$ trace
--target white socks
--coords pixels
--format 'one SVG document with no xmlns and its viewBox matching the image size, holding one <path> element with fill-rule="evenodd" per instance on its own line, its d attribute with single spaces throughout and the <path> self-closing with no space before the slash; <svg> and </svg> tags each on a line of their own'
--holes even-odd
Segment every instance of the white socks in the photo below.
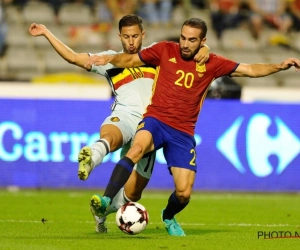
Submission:
<svg viewBox="0 0 300 250">
<path fill-rule="evenodd" d="M 124 187 L 123 189 L 122 187 L 113 199 L 111 204 L 108 208 L 105 213 L 105 217 L 111 213 L 115 213 L 120 207 L 130 201 L 126 196 L 124 191 Z"/>
<path fill-rule="evenodd" d="M 105 156 L 110 152 L 110 146 L 107 140 L 103 139 L 101 139 L 95 143 L 91 146 L 92 154 L 92 160 L 94 164 L 94 167 L 98 166 L 102 161 Z"/>
</svg>

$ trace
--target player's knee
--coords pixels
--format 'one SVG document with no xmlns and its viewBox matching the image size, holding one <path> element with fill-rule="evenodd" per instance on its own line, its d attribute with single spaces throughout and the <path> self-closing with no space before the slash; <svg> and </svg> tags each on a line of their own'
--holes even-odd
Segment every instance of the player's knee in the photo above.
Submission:
<svg viewBox="0 0 300 250">
<path fill-rule="evenodd" d="M 180 192 L 180 191 L 178 192 L 177 190 L 176 195 L 176 196 L 180 203 L 184 204 L 189 202 L 191 196 L 191 192 L 187 191 Z"/>
<path fill-rule="evenodd" d="M 132 159 L 141 159 L 143 157 L 144 151 L 142 145 L 138 144 L 134 145 L 133 145 L 127 154 L 128 157 Z"/>
<path fill-rule="evenodd" d="M 106 134 L 101 135 L 101 139 L 104 139 L 109 143 L 110 147 L 110 151 L 112 152 L 116 150 L 122 146 L 122 139 L 118 138 L 112 134 L 104 133 Z"/>
</svg>

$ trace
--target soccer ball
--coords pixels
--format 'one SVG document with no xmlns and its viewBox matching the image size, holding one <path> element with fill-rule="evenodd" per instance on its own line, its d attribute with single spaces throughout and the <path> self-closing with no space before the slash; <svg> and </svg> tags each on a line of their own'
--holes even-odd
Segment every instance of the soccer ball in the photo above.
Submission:
<svg viewBox="0 0 300 250">
<path fill-rule="evenodd" d="M 148 213 L 145 207 L 142 205 L 136 202 L 129 202 L 119 208 L 116 214 L 116 223 L 120 230 L 128 234 L 133 235 L 141 233 L 146 227 L 148 223 L 149 217 Z"/>
</svg>

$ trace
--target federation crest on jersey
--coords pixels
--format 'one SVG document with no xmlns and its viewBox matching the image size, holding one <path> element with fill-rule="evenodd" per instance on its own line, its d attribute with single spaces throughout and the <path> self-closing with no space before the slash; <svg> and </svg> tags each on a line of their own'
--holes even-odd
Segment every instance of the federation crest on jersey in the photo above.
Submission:
<svg viewBox="0 0 300 250">
<path fill-rule="evenodd" d="M 205 64 L 199 65 L 197 62 L 196 64 L 196 71 L 201 73 L 206 72 L 206 68 Z"/>
<path fill-rule="evenodd" d="M 119 122 L 121 120 L 117 117 L 111 117 L 110 121 L 111 120 L 113 122 Z"/>
</svg>

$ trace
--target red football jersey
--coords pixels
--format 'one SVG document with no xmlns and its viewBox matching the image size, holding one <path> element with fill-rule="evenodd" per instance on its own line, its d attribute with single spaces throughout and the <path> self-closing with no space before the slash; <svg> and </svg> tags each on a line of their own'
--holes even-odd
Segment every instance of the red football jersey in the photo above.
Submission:
<svg viewBox="0 0 300 250">
<path fill-rule="evenodd" d="M 164 41 L 158 43 L 139 52 L 139 56 L 145 64 L 157 66 L 157 73 L 153 88 L 153 95 L 144 117 L 152 116 L 174 128 L 194 136 L 194 131 L 198 116 L 209 87 L 213 80 L 219 77 L 231 74 L 239 64 L 218 55 L 211 54 L 205 65 L 199 65 L 193 60 L 185 61 L 180 54 L 180 47 L 178 43 Z"/>
</svg>

